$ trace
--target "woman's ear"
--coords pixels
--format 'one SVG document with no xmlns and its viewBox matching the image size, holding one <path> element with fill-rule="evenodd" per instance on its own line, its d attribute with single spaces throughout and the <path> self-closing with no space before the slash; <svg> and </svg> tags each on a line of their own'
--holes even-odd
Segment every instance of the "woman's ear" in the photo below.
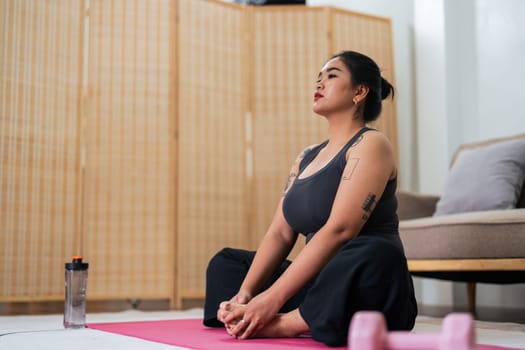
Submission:
<svg viewBox="0 0 525 350">
<path fill-rule="evenodd" d="M 355 90 L 355 94 L 353 100 L 354 104 L 358 104 L 360 102 L 364 101 L 369 91 L 369 90 L 368 86 L 361 84 L 359 84 Z"/>
<path fill-rule="evenodd" d="M 368 86 L 361 84 L 357 87 L 356 96 L 357 96 L 361 99 L 365 99 L 369 91 L 369 90 Z"/>
</svg>

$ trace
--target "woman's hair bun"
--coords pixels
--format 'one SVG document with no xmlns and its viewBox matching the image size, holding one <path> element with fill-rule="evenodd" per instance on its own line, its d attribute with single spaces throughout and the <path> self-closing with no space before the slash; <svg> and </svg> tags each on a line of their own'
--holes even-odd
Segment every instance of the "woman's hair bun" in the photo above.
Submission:
<svg viewBox="0 0 525 350">
<path fill-rule="evenodd" d="M 368 87 L 369 91 L 364 103 L 364 107 L 362 112 L 364 121 L 368 123 L 377 119 L 381 112 L 382 108 L 382 101 L 388 97 L 394 97 L 394 88 L 388 81 L 381 77 L 381 71 L 377 64 L 369 57 L 358 52 L 352 51 L 344 51 L 331 57 L 331 59 L 340 59 L 349 71 L 351 76 L 351 82 L 353 86 L 357 86 L 361 84 Z"/>
<path fill-rule="evenodd" d="M 394 96 L 394 89 L 392 85 L 385 79 L 382 76 L 381 79 L 381 99 L 383 100 L 390 96 L 391 95 L 392 99 Z"/>
</svg>

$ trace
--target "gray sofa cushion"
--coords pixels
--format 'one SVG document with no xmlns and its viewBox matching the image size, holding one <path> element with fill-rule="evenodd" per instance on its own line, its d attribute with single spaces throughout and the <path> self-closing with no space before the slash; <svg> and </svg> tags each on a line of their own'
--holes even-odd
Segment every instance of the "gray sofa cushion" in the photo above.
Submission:
<svg viewBox="0 0 525 350">
<path fill-rule="evenodd" d="M 408 259 L 456 259 L 507 258 L 519 258 L 524 256 L 525 248 L 525 209 L 516 209 L 512 210 L 501 210 L 465 213 L 437 217 L 433 217 L 400 221 L 399 231 L 405 250 L 406 255 Z"/>
<path fill-rule="evenodd" d="M 399 190 L 396 194 L 398 202 L 398 208 L 397 212 L 399 220 L 405 220 L 426 217 L 431 217 L 434 213 L 436 208 L 436 204 L 440 198 L 438 195 L 426 195 Z"/>
<path fill-rule="evenodd" d="M 515 208 L 518 203 L 525 178 L 525 140 L 519 139 L 489 145 L 479 148 L 463 150 L 459 155 L 448 175 L 442 197 L 437 204 L 435 216 L 439 216 L 467 212 Z"/>
</svg>

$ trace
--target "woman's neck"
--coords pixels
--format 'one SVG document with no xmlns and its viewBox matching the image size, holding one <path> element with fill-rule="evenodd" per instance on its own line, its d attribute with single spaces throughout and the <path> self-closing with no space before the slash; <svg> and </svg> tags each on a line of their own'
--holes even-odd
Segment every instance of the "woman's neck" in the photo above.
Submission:
<svg viewBox="0 0 525 350">
<path fill-rule="evenodd" d="M 348 115 L 343 115 L 345 116 L 327 118 L 329 125 L 328 124 L 329 141 L 329 145 L 333 145 L 335 147 L 341 146 L 347 143 L 349 139 L 357 133 L 361 128 L 365 127 L 365 124 L 362 118 L 356 119 Z"/>
</svg>

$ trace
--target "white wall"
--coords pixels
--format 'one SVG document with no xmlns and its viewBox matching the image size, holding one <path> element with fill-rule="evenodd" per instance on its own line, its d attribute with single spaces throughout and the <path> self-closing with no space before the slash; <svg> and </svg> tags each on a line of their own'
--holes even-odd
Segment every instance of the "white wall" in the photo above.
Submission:
<svg viewBox="0 0 525 350">
<path fill-rule="evenodd" d="M 479 120 L 477 130 L 477 139 L 482 139 L 510 135 L 525 132 L 525 114 L 522 109 L 525 101 L 525 32 L 523 28 L 523 14 L 525 14 L 525 2 L 521 0 L 501 0 L 496 2 L 488 0 L 478 0 L 476 9 L 477 53 L 478 61 L 477 69 L 478 83 Z M 518 305 L 525 308 L 525 284 L 506 287 L 491 285 L 485 285 L 479 288 L 478 298 L 480 304 L 491 305 L 501 305 L 507 307 L 514 307 Z"/>
<path fill-rule="evenodd" d="M 525 2 L 521 0 L 501 0 L 496 2 L 489 0 L 414 0 L 416 61 L 416 94 L 418 133 L 418 176 L 420 183 L 419 190 L 423 192 L 441 192 L 450 158 L 455 149 L 462 143 L 515 134 L 525 131 L 525 119 L 519 107 L 525 96 L 525 91 L 522 87 L 525 81 L 525 34 L 520 25 L 525 8 Z"/>
<path fill-rule="evenodd" d="M 448 149 L 444 146 L 446 139 L 448 124 L 447 118 L 446 59 L 445 14 L 444 0 L 436 0 L 434 1 L 415 1 L 414 6 L 414 29 L 416 72 L 415 80 L 417 89 L 414 95 L 416 102 L 417 137 L 413 141 L 418 150 L 416 163 L 418 171 L 419 190 L 425 193 L 441 193 L 441 179 L 446 175 L 447 169 Z"/>
<path fill-rule="evenodd" d="M 478 0 L 476 10 L 477 52 L 478 60 L 478 97 L 480 117 L 477 135 L 479 139 L 525 132 L 525 117 L 522 106 L 525 99 L 525 34 L 524 27 L 525 1 L 519 0 L 502 0 L 496 1 Z"/>
<path fill-rule="evenodd" d="M 489 0 L 414 0 L 416 60 L 416 93 L 419 158 L 413 163 L 418 165 L 419 190 L 423 192 L 440 193 L 443 186 L 450 157 L 457 146 L 463 143 L 525 132 L 525 119 L 520 107 L 525 98 L 523 86 L 525 82 L 525 34 L 519 25 L 525 10 L 525 2 L 518 0 L 501 0 L 496 2 Z M 503 286 L 482 284 L 478 286 L 478 306 L 516 307 L 525 308 L 525 284 Z M 425 280 L 421 285 L 421 296 L 419 301 L 425 304 L 464 304 L 464 285 Z"/>
</svg>

